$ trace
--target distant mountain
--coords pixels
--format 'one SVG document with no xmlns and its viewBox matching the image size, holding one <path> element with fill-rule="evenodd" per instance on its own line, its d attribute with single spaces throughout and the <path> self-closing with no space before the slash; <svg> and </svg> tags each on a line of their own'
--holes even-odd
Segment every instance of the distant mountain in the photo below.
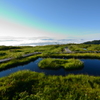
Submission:
<svg viewBox="0 0 100 100">
<path fill-rule="evenodd" d="M 100 40 L 95 40 L 91 41 L 89 41 L 82 43 L 85 44 L 100 44 Z"/>
</svg>

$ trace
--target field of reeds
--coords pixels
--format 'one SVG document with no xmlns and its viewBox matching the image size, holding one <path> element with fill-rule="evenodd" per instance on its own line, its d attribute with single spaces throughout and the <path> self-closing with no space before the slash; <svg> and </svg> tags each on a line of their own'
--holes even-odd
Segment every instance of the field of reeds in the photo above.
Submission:
<svg viewBox="0 0 100 100">
<path fill-rule="evenodd" d="M 61 68 L 62 67 L 67 70 L 72 70 L 76 69 L 74 70 L 80 69 L 84 67 L 84 63 L 78 59 L 73 59 L 75 58 L 71 59 L 56 59 L 50 58 L 46 58 L 42 60 L 38 63 L 38 65 L 40 68 L 44 68 L 47 69 L 45 68 L 54 69 Z"/>
<path fill-rule="evenodd" d="M 0 100 L 100 100 L 100 77 L 91 76 L 85 75 L 76 75 L 58 76 L 46 76 L 45 74 L 41 73 L 34 72 L 26 70 L 27 71 L 19 71 L 10 75 L 9 76 L 0 78 Z"/>
</svg>

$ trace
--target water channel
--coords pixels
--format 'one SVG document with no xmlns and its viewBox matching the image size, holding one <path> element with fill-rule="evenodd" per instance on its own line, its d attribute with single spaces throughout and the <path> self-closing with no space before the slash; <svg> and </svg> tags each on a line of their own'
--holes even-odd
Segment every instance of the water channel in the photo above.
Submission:
<svg viewBox="0 0 100 100">
<path fill-rule="evenodd" d="M 63 75 L 74 74 L 85 74 L 97 76 L 100 76 L 100 59 L 79 59 L 84 62 L 84 68 L 80 70 L 67 71 L 62 68 L 56 70 L 44 69 L 39 68 L 38 65 L 39 61 L 40 61 L 44 58 L 38 58 L 38 59 L 34 61 L 22 66 L 23 65 L 19 66 L 5 70 L 0 72 L 0 77 L 6 76 L 17 71 L 22 70 L 29 70 L 37 72 L 42 72 L 46 74 L 47 75 L 62 75 L 65 76 Z"/>
</svg>

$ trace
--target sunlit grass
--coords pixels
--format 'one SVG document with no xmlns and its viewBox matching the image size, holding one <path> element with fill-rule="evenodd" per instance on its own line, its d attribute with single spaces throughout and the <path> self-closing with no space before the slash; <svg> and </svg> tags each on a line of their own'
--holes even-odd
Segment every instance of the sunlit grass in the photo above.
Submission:
<svg viewBox="0 0 100 100">
<path fill-rule="evenodd" d="M 50 58 L 46 58 L 42 60 L 41 60 L 38 65 L 40 68 L 49 68 L 54 69 L 62 67 L 66 69 L 66 70 L 70 70 L 83 68 L 84 65 L 83 62 L 78 59 L 54 59 Z"/>
<path fill-rule="evenodd" d="M 52 57 L 59 58 L 57 57 L 65 58 L 63 57 L 68 58 L 95 58 L 100 59 L 100 53 L 71 53 L 69 54 L 64 51 L 64 48 L 67 47 L 75 47 L 76 49 L 79 48 L 87 48 L 87 50 L 91 47 L 91 48 L 94 47 L 96 50 L 97 46 L 98 46 L 99 49 L 99 45 L 94 45 L 92 46 L 93 45 L 88 44 L 90 45 L 82 44 L 66 44 L 64 45 L 54 45 L 38 46 L 33 47 L 31 46 L 0 46 L 0 60 L 2 59 L 9 58 L 13 58 L 13 60 L 8 62 L 1 63 L 0 66 L 0 70 L 6 69 L 10 67 L 7 66 L 9 66 L 13 67 L 13 65 L 15 66 L 17 64 L 21 63 L 20 61 L 18 61 L 18 59 L 22 58 L 23 55 L 35 52 L 39 52 L 43 53 L 39 55 L 39 57 L 43 57 L 45 58 Z M 23 60 L 24 63 L 28 61 L 32 61 L 27 58 L 26 58 L 24 59 Z M 57 63 L 56 65 L 53 61 L 53 66 L 54 64 L 56 69 Z M 17 62 L 17 61 L 19 62 L 18 63 Z M 71 67 L 71 64 L 70 65 Z"/>
<path fill-rule="evenodd" d="M 13 59 L 10 61 L 3 63 L 0 64 L 0 71 L 6 69 L 13 67 L 17 67 L 15 66 L 26 64 L 30 62 L 31 61 L 37 60 L 36 59 L 40 56 L 38 55 L 34 55 L 29 57 L 23 58 L 19 58 L 21 59 L 16 58 L 18 59 Z"/>
<path fill-rule="evenodd" d="M 58 76 L 46 76 L 45 74 L 41 73 L 34 72 L 30 71 L 26 70 L 28 71 L 19 71 L 10 75 L 6 77 L 0 78 L 0 100 L 100 100 L 100 77 L 97 77 L 85 75 L 76 75 Z"/>
</svg>

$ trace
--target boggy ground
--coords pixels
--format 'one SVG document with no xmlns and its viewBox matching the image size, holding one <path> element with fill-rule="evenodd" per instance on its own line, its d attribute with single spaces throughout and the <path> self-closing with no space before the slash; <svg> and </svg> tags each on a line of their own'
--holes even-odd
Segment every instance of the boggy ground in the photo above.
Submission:
<svg viewBox="0 0 100 100">
<path fill-rule="evenodd" d="M 73 59 L 75 58 L 69 59 L 56 59 L 50 58 L 46 58 L 42 60 L 38 63 L 38 65 L 41 69 L 42 68 L 57 69 L 59 68 L 62 67 L 67 70 L 73 70 L 76 69 L 74 70 L 80 69 L 84 67 L 84 63 L 78 59 Z"/>
<path fill-rule="evenodd" d="M 100 100 L 100 77 L 97 77 L 85 75 L 76 75 L 58 76 L 46 76 L 45 74 L 41 73 L 34 72 L 26 70 L 27 71 L 19 71 L 10 75 L 6 77 L 0 78 L 0 100 Z"/>
<path fill-rule="evenodd" d="M 33 60 L 34 60 L 39 57 L 46 57 L 44 58 L 52 57 L 59 58 L 57 57 L 65 58 L 63 57 L 70 58 L 93 58 L 100 59 L 100 53 L 74 53 L 74 51 L 88 51 L 89 50 L 96 51 L 100 50 L 100 45 L 83 44 L 63 44 L 61 45 L 54 45 L 38 46 L 33 47 L 31 46 L 0 46 L 0 60 L 7 58 L 13 58 L 12 60 L 7 62 L 1 63 L 0 64 L 0 71 L 2 71 L 2 70 L 17 66 L 18 65 L 24 64 Z M 42 54 L 30 56 L 31 57 L 25 57 L 27 58 L 21 57 L 26 54 L 32 53 L 34 52 L 41 52 Z M 72 52 L 73 53 L 68 53 L 65 48 L 66 48 L 66 47 L 70 49 Z M 85 47 L 85 50 L 84 49 Z"/>
<path fill-rule="evenodd" d="M 0 100 L 100 100 L 100 75 L 99 77 L 84 75 L 78 75 L 58 76 L 46 76 L 45 74 L 41 73 L 34 72 L 30 71 L 19 71 L 8 76 L 0 78 Z M 34 47 L 26 46 L 17 47 L 7 46 L 0 46 L 0 59 L 8 58 L 11 57 L 15 58 L 14 60 L 10 61 L 0 64 L 0 68 L 1 70 L 16 66 L 17 65 L 23 64 L 39 57 L 64 57 L 75 58 L 79 57 L 84 58 L 100 58 L 100 53 L 75 53 L 67 54 L 67 52 L 63 49 L 66 47 L 67 47 L 72 51 L 80 51 L 85 49 L 82 48 L 86 48 L 85 50 L 90 50 L 95 51 L 100 50 L 100 45 L 94 45 L 78 44 L 80 45 L 72 44 L 68 44 L 66 45 L 58 45 L 38 46 Z M 25 54 L 32 53 L 34 52 L 42 52 L 42 54 L 32 56 L 24 58 L 21 59 L 21 56 Z M 2 64 L 2 68 L 1 66 Z"/>
</svg>

